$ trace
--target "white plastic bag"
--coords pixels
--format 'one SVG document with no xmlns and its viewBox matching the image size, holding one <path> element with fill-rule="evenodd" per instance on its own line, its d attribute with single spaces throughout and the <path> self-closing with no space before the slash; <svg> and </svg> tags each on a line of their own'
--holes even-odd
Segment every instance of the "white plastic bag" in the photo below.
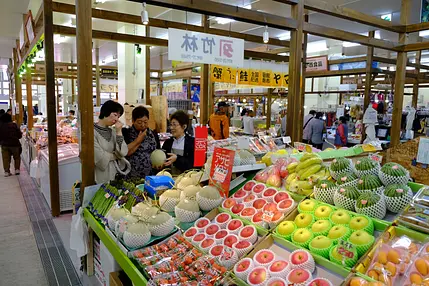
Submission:
<svg viewBox="0 0 429 286">
<path fill-rule="evenodd" d="M 70 238 L 70 248 L 76 251 L 78 257 L 85 256 L 88 252 L 88 229 L 85 221 L 83 215 L 83 208 L 81 207 L 76 215 L 73 215 L 72 218 Z"/>
</svg>

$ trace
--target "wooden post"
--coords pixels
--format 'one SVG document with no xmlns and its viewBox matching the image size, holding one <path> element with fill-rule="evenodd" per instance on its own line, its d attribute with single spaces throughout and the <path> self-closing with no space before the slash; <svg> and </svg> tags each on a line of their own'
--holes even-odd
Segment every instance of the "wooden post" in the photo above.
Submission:
<svg viewBox="0 0 429 286">
<path fill-rule="evenodd" d="M 57 79 L 55 81 L 56 97 L 56 113 L 59 114 L 60 114 L 60 104 L 59 87 L 59 83 Z"/>
<path fill-rule="evenodd" d="M 289 62 L 289 77 L 288 96 L 287 125 L 286 127 L 287 131 L 287 135 L 291 136 L 292 142 L 297 142 L 302 136 L 303 122 L 303 115 L 302 113 L 303 103 L 300 90 L 301 86 L 302 64 L 302 46 L 303 38 L 304 6 L 304 0 L 299 0 L 296 5 L 291 6 L 291 12 L 293 19 L 297 21 L 297 29 L 291 31 L 290 55 Z"/>
<path fill-rule="evenodd" d="M 394 147 L 400 144 L 401 126 L 404 92 L 406 74 L 407 52 L 398 52 L 397 56 L 397 60 L 395 78 L 394 100 L 393 107 L 392 119 L 391 136 L 390 147 Z M 411 0 L 402 0 L 401 8 L 400 21 L 400 25 L 407 25 L 409 20 L 409 16 L 411 7 Z M 399 33 L 399 44 L 406 44 L 408 36 L 406 33 Z"/>
<path fill-rule="evenodd" d="M 268 90 L 267 101 L 267 105 L 266 122 L 266 130 L 270 130 L 269 129 L 271 125 L 271 114 L 272 96 L 272 90 L 270 87 Z"/>
<path fill-rule="evenodd" d="M 17 68 L 19 64 L 18 59 L 18 54 L 17 56 L 18 51 L 15 49 L 13 49 L 14 59 L 14 67 L 15 73 L 14 71 L 15 79 L 15 101 L 17 106 L 14 108 L 18 108 L 18 114 L 15 118 L 18 126 L 22 124 L 23 120 L 22 101 L 22 83 L 21 78 L 18 74 L 18 72 Z M 16 111 L 13 110 L 12 112 L 14 115 Z"/>
<path fill-rule="evenodd" d="M 27 124 L 28 130 L 32 130 L 33 126 L 33 114 L 32 95 L 32 80 L 31 71 L 32 70 L 28 69 L 26 75 L 26 81 L 27 101 Z"/>
<path fill-rule="evenodd" d="M 191 99 L 191 78 L 190 76 L 187 80 L 187 98 L 190 99 Z"/>
<path fill-rule="evenodd" d="M 54 217 L 60 215 L 60 202 L 59 187 L 58 164 L 57 144 L 56 111 L 55 83 L 54 52 L 53 29 L 53 15 L 52 8 L 53 4 L 52 0 L 43 0 L 44 39 L 45 63 L 46 102 L 47 110 L 48 131 L 49 167 L 50 193 L 52 214 Z"/>
<path fill-rule="evenodd" d="M 159 95 L 162 95 L 163 93 L 163 84 L 162 75 L 163 71 L 162 73 L 163 67 L 163 56 L 161 53 L 160 58 L 160 71 L 158 75 L 159 79 L 160 79 L 159 82 Z"/>
<path fill-rule="evenodd" d="M 368 107 L 370 103 L 371 90 L 372 80 L 372 67 L 374 52 L 374 48 L 372 47 L 367 47 L 366 67 L 365 80 L 364 101 L 364 113 Z M 361 142 L 362 144 L 365 138 L 365 128 L 362 128 L 362 133 Z M 374 38 L 375 36 L 375 31 L 370 31 L 369 33 L 369 37 Z"/>
<path fill-rule="evenodd" d="M 150 51 L 150 47 L 151 46 L 147 45 L 145 47 L 145 69 L 146 67 L 145 74 L 146 77 L 145 82 L 145 89 L 146 101 L 146 105 L 150 105 L 151 104 L 150 93 L 151 88 L 150 87 L 150 58 L 151 60 Z M 148 24 L 146 27 L 146 37 L 150 37 L 150 27 Z"/>
<path fill-rule="evenodd" d="M 204 125 L 208 123 L 209 117 L 210 116 L 209 111 L 209 65 L 204 63 L 201 67 L 200 93 L 200 123 Z M 202 23 L 204 28 L 204 32 L 207 33 L 209 28 L 209 23 L 208 16 L 203 14 L 202 19 Z"/>
<path fill-rule="evenodd" d="M 75 87 L 75 80 L 73 79 L 71 80 L 71 84 L 72 100 L 72 106 L 74 106 L 76 100 Z"/>
<path fill-rule="evenodd" d="M 96 105 L 97 107 L 101 106 L 101 102 L 100 87 L 100 75 L 99 56 L 99 47 L 96 47 L 95 50 L 96 71 Z M 91 73 L 92 71 L 92 66 L 91 68 Z"/>
<path fill-rule="evenodd" d="M 416 67 L 416 71 L 417 77 L 413 85 L 412 108 L 413 107 L 417 109 L 419 88 L 419 84 L 420 80 L 419 81 L 420 71 L 421 56 L 422 52 L 421 50 L 416 52 L 416 57 L 415 62 L 418 66 Z"/>
<path fill-rule="evenodd" d="M 307 48 L 308 38 L 308 33 L 306 32 L 304 33 L 303 34 L 303 51 L 302 58 L 303 56 L 302 63 L 302 78 L 300 82 L 301 86 L 300 95 L 300 99 L 301 105 L 296 108 L 300 109 L 301 118 L 303 118 L 304 112 L 305 99 L 306 85 L 306 73 L 305 75 L 306 67 Z M 303 131 L 303 127 L 301 123 L 302 128 L 296 130 L 297 134 L 296 141 L 302 141 Z M 306 9 L 306 13 L 304 16 L 304 21 L 307 22 L 309 21 L 309 17 L 308 12 Z"/>
<path fill-rule="evenodd" d="M 77 27 L 76 40 L 77 52 L 78 84 L 79 95 L 93 95 L 92 82 L 92 34 L 91 1 L 83 0 L 76 0 L 76 11 Z M 80 195 L 82 200 L 85 187 L 95 184 L 95 175 L 94 170 L 95 166 L 94 159 L 94 137 L 93 114 L 93 100 L 92 96 L 79 96 L 79 107 L 81 123 L 81 147 L 80 158 L 82 166 L 81 171 L 82 182 Z"/>
</svg>

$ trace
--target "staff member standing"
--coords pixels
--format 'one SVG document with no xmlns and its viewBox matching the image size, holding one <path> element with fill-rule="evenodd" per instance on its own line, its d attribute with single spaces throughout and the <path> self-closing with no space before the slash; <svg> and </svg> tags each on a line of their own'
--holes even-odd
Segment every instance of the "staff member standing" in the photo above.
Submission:
<svg viewBox="0 0 429 286">
<path fill-rule="evenodd" d="M 164 166 L 171 168 L 173 174 L 176 175 L 184 172 L 193 168 L 194 162 L 194 146 L 195 142 L 194 138 L 185 133 L 189 120 L 188 114 L 183 111 L 179 110 L 172 114 L 170 120 L 170 125 L 172 137 L 165 141 L 162 147 L 166 152 L 168 156 L 168 158 Z"/>
<path fill-rule="evenodd" d="M 316 111 L 314 110 L 310 110 L 309 114 L 304 117 L 303 136 L 303 143 L 310 144 L 311 144 L 311 140 L 309 124 L 312 119 L 313 121 L 315 114 L 316 116 Z"/>
<path fill-rule="evenodd" d="M 323 134 L 325 131 L 325 123 L 322 118 L 323 117 L 323 113 L 321 112 L 317 112 L 315 117 L 308 124 L 310 139 L 313 146 L 318 149 L 322 150 L 323 146 Z"/>
<path fill-rule="evenodd" d="M 210 116 L 209 121 L 210 132 L 208 133 L 216 140 L 220 140 L 229 138 L 229 122 L 228 113 L 229 105 L 225 102 L 219 102 L 218 105 L 218 109 L 215 113 Z"/>
</svg>

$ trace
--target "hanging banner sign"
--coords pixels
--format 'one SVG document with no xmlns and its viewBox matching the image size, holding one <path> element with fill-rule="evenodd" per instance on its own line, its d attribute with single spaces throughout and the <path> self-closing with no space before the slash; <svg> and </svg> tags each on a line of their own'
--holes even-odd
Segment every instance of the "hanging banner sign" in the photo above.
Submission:
<svg viewBox="0 0 429 286">
<path fill-rule="evenodd" d="M 328 57 L 326 56 L 322 56 L 318 57 L 311 57 L 306 59 L 306 72 L 323 71 L 328 71 Z"/>
<path fill-rule="evenodd" d="M 228 67 L 216 65 L 211 65 L 210 70 L 211 81 L 214 82 L 225 82 L 225 69 Z"/>
<path fill-rule="evenodd" d="M 118 70 L 116 69 L 108 69 L 102 68 L 101 71 L 101 75 L 116 75 L 114 76 L 118 75 Z"/>
<path fill-rule="evenodd" d="M 259 70 L 255 70 L 251 69 L 253 70 L 249 70 L 250 77 L 249 82 L 249 84 L 254 85 L 260 85 L 261 83 L 261 72 Z"/>
<path fill-rule="evenodd" d="M 217 187 L 223 197 L 229 197 L 229 189 L 231 180 L 232 172 L 234 161 L 235 151 L 223 148 L 215 147 L 211 166 L 209 184 Z"/>
<path fill-rule="evenodd" d="M 273 75 L 271 74 L 273 74 L 271 70 L 263 70 L 261 73 L 261 84 L 264 86 L 272 86 L 272 82 L 271 82 Z"/>
<path fill-rule="evenodd" d="M 206 161 L 207 142 L 208 134 L 208 128 L 205 126 L 197 126 L 195 129 L 195 138 L 194 159 L 194 167 L 203 167 Z"/>
<path fill-rule="evenodd" d="M 249 70 L 247 69 L 238 69 L 238 84 L 242 84 L 246 85 L 250 84 Z"/>
<path fill-rule="evenodd" d="M 234 84 L 238 83 L 237 82 L 236 73 L 237 75 L 237 69 L 232 67 L 226 67 L 226 72 L 224 76 L 224 82 Z"/>
<path fill-rule="evenodd" d="M 243 67 L 244 63 L 244 40 L 228 37 L 226 37 L 209 34 L 169 28 L 168 33 L 169 40 L 168 43 L 168 59 L 171 60 L 209 64 L 219 64 L 237 67 Z"/>
</svg>

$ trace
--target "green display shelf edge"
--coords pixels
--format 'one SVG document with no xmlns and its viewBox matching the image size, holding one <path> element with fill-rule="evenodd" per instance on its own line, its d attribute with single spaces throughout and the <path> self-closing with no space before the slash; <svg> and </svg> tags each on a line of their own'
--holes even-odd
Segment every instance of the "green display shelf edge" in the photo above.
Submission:
<svg viewBox="0 0 429 286">
<path fill-rule="evenodd" d="M 147 281 L 141 272 L 137 268 L 133 263 L 127 256 L 126 254 L 121 251 L 119 247 L 116 243 L 107 233 L 104 228 L 94 217 L 89 211 L 90 210 L 84 209 L 84 217 L 89 226 L 96 234 L 99 238 L 104 244 L 112 255 L 116 261 L 134 284 L 135 285 L 147 285 Z"/>
</svg>

